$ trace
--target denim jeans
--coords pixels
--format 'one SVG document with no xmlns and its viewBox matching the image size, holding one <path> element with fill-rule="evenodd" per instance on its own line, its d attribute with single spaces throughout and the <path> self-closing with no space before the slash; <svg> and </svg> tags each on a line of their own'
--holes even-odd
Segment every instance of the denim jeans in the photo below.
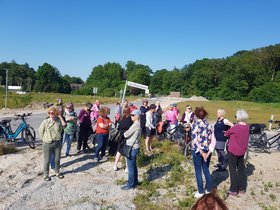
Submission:
<svg viewBox="0 0 280 210">
<path fill-rule="evenodd" d="M 203 193 L 204 195 L 204 190 L 202 176 L 202 171 L 203 171 L 206 181 L 206 188 L 209 193 L 212 189 L 212 179 L 209 170 L 209 166 L 211 157 L 211 153 L 209 156 L 206 162 L 204 160 L 200 153 L 195 153 L 194 149 L 193 151 L 192 149 L 192 155 L 194 164 L 196 179 L 198 188 L 198 192 L 202 194 Z"/>
<path fill-rule="evenodd" d="M 131 154 L 131 159 L 129 159 L 127 158 L 128 175 L 128 177 L 127 187 L 136 187 L 138 183 L 138 172 L 137 168 L 136 163 L 137 154 L 139 153 L 140 149 L 132 149 Z"/>
<path fill-rule="evenodd" d="M 61 146 L 61 142 L 59 141 L 55 141 L 51 143 L 43 143 L 43 147 L 44 161 L 44 168 L 43 173 L 44 171 L 44 176 L 48 176 L 49 174 L 49 169 L 51 157 L 53 155 L 54 162 L 54 166 L 55 172 L 59 173 L 60 164 L 60 160 Z"/>
<path fill-rule="evenodd" d="M 225 169 L 226 167 L 226 161 L 225 163 L 226 159 L 226 155 L 224 149 L 216 149 L 217 154 L 218 158 L 218 161 L 220 165 L 220 168 Z"/>
<path fill-rule="evenodd" d="M 98 143 L 95 153 L 95 158 L 97 158 L 98 160 L 99 156 L 100 150 L 101 152 L 101 157 L 105 156 L 105 153 L 108 139 L 109 135 L 110 134 L 97 134 L 96 137 L 97 145 Z"/>
<path fill-rule="evenodd" d="M 66 141 L 66 150 L 65 154 L 66 156 L 69 155 L 72 141 L 73 137 L 73 134 L 68 134 L 64 133 L 63 137 L 62 148 L 64 144 Z"/>
</svg>

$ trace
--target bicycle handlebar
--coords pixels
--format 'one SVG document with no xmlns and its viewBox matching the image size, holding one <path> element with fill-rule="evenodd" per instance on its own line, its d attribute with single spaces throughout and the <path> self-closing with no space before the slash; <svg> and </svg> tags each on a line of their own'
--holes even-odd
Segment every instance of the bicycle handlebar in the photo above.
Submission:
<svg viewBox="0 0 280 210">
<path fill-rule="evenodd" d="M 15 114 L 14 116 L 18 117 L 22 117 L 31 116 L 33 114 L 31 113 L 26 113 L 22 114 Z"/>
</svg>

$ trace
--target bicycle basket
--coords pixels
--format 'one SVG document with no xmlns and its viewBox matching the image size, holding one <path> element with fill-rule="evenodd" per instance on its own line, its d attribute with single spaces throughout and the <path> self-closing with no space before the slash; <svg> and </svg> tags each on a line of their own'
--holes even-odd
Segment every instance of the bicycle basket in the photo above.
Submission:
<svg viewBox="0 0 280 210">
<path fill-rule="evenodd" d="M 250 127 L 250 134 L 262 134 L 264 130 L 264 128 L 267 126 L 264 124 L 251 124 Z"/>
</svg>

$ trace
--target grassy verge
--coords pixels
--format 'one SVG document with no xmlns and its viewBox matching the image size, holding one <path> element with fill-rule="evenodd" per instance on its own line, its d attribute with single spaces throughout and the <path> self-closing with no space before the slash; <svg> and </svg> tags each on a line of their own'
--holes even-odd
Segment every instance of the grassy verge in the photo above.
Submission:
<svg viewBox="0 0 280 210">
<path fill-rule="evenodd" d="M 216 113 L 218 109 L 224 109 L 226 112 L 226 118 L 233 122 L 235 121 L 235 114 L 238 109 L 243 109 L 247 111 L 249 115 L 249 123 L 263 123 L 267 125 L 268 125 L 268 120 L 270 120 L 271 115 L 274 115 L 274 119 L 276 120 L 280 120 L 280 113 L 279 111 L 280 107 L 280 103 L 258 103 L 243 101 L 192 101 L 188 102 L 183 102 L 178 104 L 178 108 L 179 108 L 181 113 L 183 113 L 187 104 L 192 105 L 193 109 L 198 106 L 202 106 L 206 109 L 209 114 L 208 119 L 212 121 L 216 120 Z"/>
<path fill-rule="evenodd" d="M 155 151 L 150 155 L 145 155 L 142 147 L 138 160 L 138 165 L 144 169 L 143 180 L 140 186 L 138 187 L 139 193 L 135 196 L 134 201 L 137 209 L 188 209 L 194 204 L 195 200 L 192 194 L 195 190 L 195 185 L 196 185 L 193 167 L 187 164 L 182 154 L 178 150 L 178 145 L 167 141 L 161 141 L 154 144 Z"/>
</svg>

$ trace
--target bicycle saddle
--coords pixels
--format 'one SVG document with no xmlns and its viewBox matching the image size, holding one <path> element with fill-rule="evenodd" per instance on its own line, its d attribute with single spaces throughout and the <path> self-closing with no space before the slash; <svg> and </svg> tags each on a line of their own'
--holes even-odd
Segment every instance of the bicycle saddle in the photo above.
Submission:
<svg viewBox="0 0 280 210">
<path fill-rule="evenodd" d="M 4 125 L 11 122 L 13 119 L 14 118 L 9 118 L 5 119 L 2 119 L 0 122 L 0 124 Z"/>
</svg>

